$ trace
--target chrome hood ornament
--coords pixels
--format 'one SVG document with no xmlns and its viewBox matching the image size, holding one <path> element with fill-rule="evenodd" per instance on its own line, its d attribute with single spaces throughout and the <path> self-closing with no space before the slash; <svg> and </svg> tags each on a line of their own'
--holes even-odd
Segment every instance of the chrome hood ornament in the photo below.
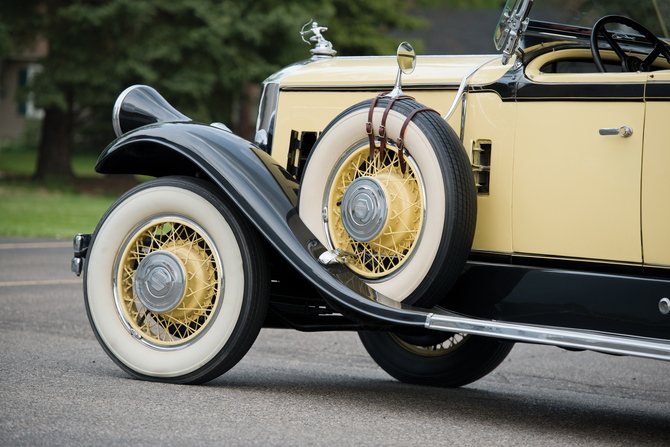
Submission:
<svg viewBox="0 0 670 447">
<path fill-rule="evenodd" d="M 332 48 L 332 43 L 327 40 L 323 37 L 322 32 L 328 31 L 328 27 L 318 26 L 318 22 L 312 22 L 311 28 L 306 30 L 305 29 L 311 21 L 311 20 L 302 27 L 300 33 L 301 37 L 304 42 L 310 44 L 304 37 L 310 33 L 314 33 L 308 40 L 316 43 L 315 47 L 310 50 L 313 58 L 332 57 L 338 52 Z"/>
</svg>

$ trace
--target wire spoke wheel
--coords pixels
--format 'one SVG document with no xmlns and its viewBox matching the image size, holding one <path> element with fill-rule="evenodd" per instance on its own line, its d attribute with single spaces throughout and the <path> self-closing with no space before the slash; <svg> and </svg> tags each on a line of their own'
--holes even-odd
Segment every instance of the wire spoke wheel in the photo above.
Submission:
<svg viewBox="0 0 670 447">
<path fill-rule="evenodd" d="M 147 342 L 161 346 L 174 347 L 193 340 L 204 331 L 218 307 L 220 293 L 224 280 L 219 269 L 220 261 L 208 236 L 193 222 L 183 217 L 179 218 L 173 217 L 157 218 L 139 228 L 130 238 L 118 264 L 118 279 L 117 304 L 126 322 Z M 162 256 L 166 259 L 176 258 L 183 272 L 171 271 L 169 263 L 153 262 L 150 267 L 142 268 L 143 264 Z M 178 296 L 174 297 L 169 293 L 176 288 Z M 161 308 L 158 303 L 167 305 L 168 309 Z M 183 285 L 178 288 L 180 280 Z"/>
<path fill-rule="evenodd" d="M 442 341 L 425 344 L 416 345 L 402 339 L 401 337 L 394 333 L 389 333 L 392 339 L 408 352 L 425 357 L 436 357 L 448 354 L 456 349 L 466 342 L 469 336 L 469 335 L 460 333 L 448 334 L 446 339 Z"/>
<path fill-rule="evenodd" d="M 331 180 L 324 198 L 328 211 L 328 233 L 332 246 L 351 253 L 348 262 L 349 267 L 362 276 L 369 278 L 379 278 L 393 273 L 401 268 L 410 257 L 421 235 L 425 215 L 424 186 L 413 159 L 405 154 L 408 163 L 405 172 L 401 172 L 397 147 L 389 145 L 382 158 L 378 147 L 373 159 L 369 160 L 369 146 L 362 141 L 347 150 L 331 174 Z"/>
<path fill-rule="evenodd" d="M 301 219 L 309 231 L 325 246 L 344 255 L 346 266 L 378 293 L 392 300 L 415 306 L 429 308 L 441 301 L 460 275 L 470 253 L 475 230 L 477 198 L 470 161 L 457 135 L 437 113 L 425 111 L 412 113 L 423 105 L 409 99 L 395 101 L 388 112 L 385 126 L 388 145 L 381 155 L 379 139 L 373 142 L 373 157 L 370 161 L 370 142 L 366 123 L 370 121 L 372 129 L 379 129 L 389 98 L 380 98 L 369 120 L 371 100 L 356 104 L 341 113 L 323 130 L 308 156 L 301 181 L 297 208 Z M 397 142 L 405 125 L 402 158 L 406 160 L 405 171 L 401 170 Z"/>
<path fill-rule="evenodd" d="M 390 332 L 360 331 L 359 336 L 366 350 L 375 362 L 387 373 L 401 382 L 424 385 L 448 387 L 459 387 L 478 380 L 494 370 L 506 357 L 515 343 L 504 340 L 473 335 L 427 330 L 417 335 L 409 335 Z"/>
<path fill-rule="evenodd" d="M 84 296 L 87 314 L 93 331 L 104 350 L 117 365 L 134 378 L 184 384 L 204 383 L 221 375 L 238 363 L 250 348 L 262 327 L 268 304 L 270 279 L 264 247 L 256 231 L 213 185 L 202 180 L 183 177 L 165 177 L 144 182 L 121 196 L 103 216 L 91 239 L 84 268 Z"/>
</svg>

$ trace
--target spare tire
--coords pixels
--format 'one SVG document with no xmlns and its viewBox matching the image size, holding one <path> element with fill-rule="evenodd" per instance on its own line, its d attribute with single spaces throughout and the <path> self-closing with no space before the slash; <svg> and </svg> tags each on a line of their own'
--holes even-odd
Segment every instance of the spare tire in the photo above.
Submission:
<svg viewBox="0 0 670 447">
<path fill-rule="evenodd" d="M 386 121 L 387 146 L 382 157 L 379 137 L 375 139 L 374 159 L 369 159 L 370 147 L 366 126 L 371 100 L 354 105 L 335 118 L 320 135 L 307 160 L 300 188 L 298 207 L 300 216 L 307 226 L 326 247 L 348 252 L 346 265 L 378 292 L 396 301 L 423 307 L 431 307 L 443 299 L 462 271 L 470 251 L 476 224 L 476 192 L 470 162 L 461 142 L 449 125 L 434 111 L 422 111 L 414 115 L 405 132 L 403 156 L 407 169 L 401 169 L 397 141 L 403 123 L 413 110 L 424 106 L 411 99 L 402 99 L 393 104 Z M 379 129 L 383 113 L 389 98 L 380 98 L 375 106 L 372 129 Z"/>
</svg>

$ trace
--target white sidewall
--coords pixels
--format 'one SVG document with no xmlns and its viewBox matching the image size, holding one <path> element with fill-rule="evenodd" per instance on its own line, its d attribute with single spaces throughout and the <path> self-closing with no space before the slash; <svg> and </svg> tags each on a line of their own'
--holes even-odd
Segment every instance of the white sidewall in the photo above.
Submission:
<svg viewBox="0 0 670 447">
<path fill-rule="evenodd" d="M 160 186 L 143 190 L 126 199 L 105 220 L 88 255 L 86 284 L 88 301 L 91 318 L 103 342 L 117 359 L 138 373 L 154 377 L 173 377 L 187 374 L 202 367 L 221 351 L 233 331 L 240 315 L 244 293 L 244 275 L 242 258 L 236 238 L 227 222 L 213 205 L 196 193 L 176 187 Z M 120 248 L 129 233 L 137 223 L 149 217 L 161 213 L 179 213 L 191 218 L 208 233 L 221 259 L 225 284 L 218 313 L 204 334 L 197 341 L 182 349 L 163 351 L 152 348 L 134 339 L 124 326 L 115 305 L 113 290 L 114 262 Z"/>
<path fill-rule="evenodd" d="M 396 301 L 402 301 L 416 289 L 426 276 L 434 261 L 443 233 L 446 204 L 445 193 L 445 184 L 438 160 L 429 141 L 414 123 L 410 123 L 405 132 L 405 146 L 417 164 L 425 185 L 426 199 L 426 213 L 425 224 L 419 245 L 414 250 L 412 257 L 398 273 L 387 279 L 366 282 L 378 292 Z M 368 136 L 365 132 L 368 110 L 361 109 L 346 116 L 333 125 L 321 139 L 311 154 L 308 168 L 302 178 L 299 206 L 299 215 L 308 228 L 325 246 L 329 246 L 322 218 L 323 200 L 331 171 L 344 151 L 356 142 Z M 395 111 L 390 111 L 386 126 L 388 137 L 396 141 L 406 117 Z M 373 118 L 373 128 L 376 132 L 381 123 L 382 109 L 376 109 Z"/>
</svg>

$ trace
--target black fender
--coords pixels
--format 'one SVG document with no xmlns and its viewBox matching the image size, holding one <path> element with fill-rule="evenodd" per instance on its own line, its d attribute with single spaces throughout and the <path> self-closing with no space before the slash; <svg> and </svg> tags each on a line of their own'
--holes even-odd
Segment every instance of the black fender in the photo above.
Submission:
<svg viewBox="0 0 670 447">
<path fill-rule="evenodd" d="M 577 329 L 571 321 L 564 327 L 545 326 L 558 321 L 539 321 L 521 308 L 522 321 L 510 316 L 502 302 L 474 300 L 473 305 L 451 307 L 449 311 L 438 306 L 431 310 L 409 307 L 378 294 L 343 265 L 321 265 L 317 258 L 326 250 L 300 220 L 296 207 L 297 182 L 267 154 L 251 143 L 219 128 L 190 122 L 149 124 L 123 135 L 106 148 L 95 167 L 98 172 L 107 174 L 182 175 L 206 177 L 219 187 L 222 194 L 228 197 L 286 261 L 312 284 L 332 307 L 354 321 L 386 330 L 396 330 L 400 326 L 466 333 L 517 341 L 559 346 L 571 349 L 587 349 L 608 353 L 670 360 L 670 346 L 667 340 L 641 336 L 635 331 L 628 335 L 596 331 L 590 324 Z M 510 302 L 538 302 L 530 291 L 521 301 L 513 292 L 509 296 Z M 498 306 L 502 313 L 488 315 L 476 303 Z M 539 297 L 543 296 L 545 281 L 539 280 L 535 289 Z M 481 284 L 481 276 L 474 276 L 475 282 L 467 281 L 463 287 Z M 470 312 L 477 316 L 468 316 L 454 312 Z M 540 269 L 540 273 L 554 274 L 554 271 Z M 463 300 L 472 295 L 466 289 Z M 457 284 L 455 293 L 461 290 Z M 616 329 L 610 326 L 603 330 Z M 658 333 L 648 334 L 658 337 Z"/>
<path fill-rule="evenodd" d="M 220 128 L 192 122 L 168 122 L 145 126 L 123 135 L 109 145 L 101 155 L 96 166 L 96 171 L 105 174 L 130 174 L 156 176 L 181 175 L 207 178 L 219 187 L 222 194 L 228 197 L 287 262 L 315 286 L 330 305 L 348 317 L 369 325 L 388 327 L 400 325 L 424 327 L 430 311 L 401 304 L 377 293 L 345 267 L 340 265 L 321 265 L 317 259 L 326 249 L 303 224 L 296 209 L 298 184 L 291 175 L 266 153 L 250 142 Z"/>
</svg>

